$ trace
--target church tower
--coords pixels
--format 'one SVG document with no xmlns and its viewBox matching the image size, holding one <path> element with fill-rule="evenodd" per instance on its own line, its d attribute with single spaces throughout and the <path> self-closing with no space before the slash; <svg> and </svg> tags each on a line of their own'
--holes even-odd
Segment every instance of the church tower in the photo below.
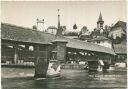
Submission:
<svg viewBox="0 0 128 89">
<path fill-rule="evenodd" d="M 101 11 L 97 22 L 97 28 L 99 29 L 103 29 L 104 20 L 103 22 Z"/>
</svg>

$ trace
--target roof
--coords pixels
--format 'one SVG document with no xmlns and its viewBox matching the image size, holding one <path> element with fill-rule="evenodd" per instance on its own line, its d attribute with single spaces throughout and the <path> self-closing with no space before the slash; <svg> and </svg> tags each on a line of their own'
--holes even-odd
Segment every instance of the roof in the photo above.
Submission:
<svg viewBox="0 0 128 89">
<path fill-rule="evenodd" d="M 113 30 L 113 28 L 120 27 L 121 27 L 124 32 L 128 32 L 126 30 L 126 22 L 122 21 L 118 21 L 111 29 L 112 32 Z"/>
<path fill-rule="evenodd" d="M 58 29 L 54 26 L 50 26 L 46 29 Z"/>
<path fill-rule="evenodd" d="M 97 22 L 101 22 L 102 21 L 103 22 L 101 11 Z"/>
<path fill-rule="evenodd" d="M 95 38 L 94 38 L 91 40 L 89 41 L 100 41 L 107 40 L 112 41 L 110 39 L 103 36 L 99 36 Z"/>
<path fill-rule="evenodd" d="M 127 54 L 127 47 L 126 43 L 127 45 L 126 41 L 123 41 L 119 44 L 114 44 L 113 46 L 115 53 L 120 54 Z"/>
<path fill-rule="evenodd" d="M 78 36 L 64 36 L 64 37 L 72 39 L 78 39 Z"/>
<path fill-rule="evenodd" d="M 7 40 L 19 41 L 24 42 L 36 43 L 45 44 L 51 44 L 51 41 L 56 37 L 53 35 L 48 33 L 40 32 L 42 31 L 33 30 L 29 28 L 26 28 L 10 24 L 5 23 L 7 24 L 2 23 L 1 26 L 1 38 Z"/>
<path fill-rule="evenodd" d="M 52 41 L 52 43 L 59 42 L 68 43 L 66 39 L 61 35 L 62 36 L 56 36 L 56 39 Z"/>
<path fill-rule="evenodd" d="M 79 36 L 79 39 L 84 40 L 90 40 L 91 39 L 90 35 L 83 34 Z"/>
<path fill-rule="evenodd" d="M 111 54 L 115 54 L 113 50 L 109 48 L 105 47 L 95 44 L 87 42 L 82 41 L 75 39 L 70 39 L 66 38 L 66 39 L 68 42 L 67 47 L 79 49 L 87 50 L 97 52 L 101 52 Z"/>
<path fill-rule="evenodd" d="M 1 28 L 1 38 L 5 40 L 19 41 L 24 42 L 34 43 L 45 44 L 50 44 L 55 40 L 59 41 L 58 40 L 58 39 L 56 39 L 56 36 L 52 34 L 39 31 L 33 30 L 29 28 L 25 28 L 9 24 L 2 23 Z M 70 39 L 63 36 L 59 37 L 58 37 L 59 39 L 60 41 L 60 39 L 64 41 L 67 41 L 68 42 L 66 46 L 71 48 L 80 49 L 87 50 L 91 51 L 100 52 L 111 54 L 115 55 L 113 54 L 115 54 L 113 50 L 106 47 L 100 46 L 96 44 L 85 42 L 75 39 Z"/>
</svg>

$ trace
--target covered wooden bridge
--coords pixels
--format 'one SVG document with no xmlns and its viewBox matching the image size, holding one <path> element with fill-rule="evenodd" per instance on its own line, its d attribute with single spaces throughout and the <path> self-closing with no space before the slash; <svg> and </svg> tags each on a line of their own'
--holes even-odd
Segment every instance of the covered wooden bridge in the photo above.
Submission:
<svg viewBox="0 0 128 89">
<path fill-rule="evenodd" d="M 65 63 L 68 59 L 67 56 L 68 58 L 69 53 L 75 53 L 81 55 L 87 59 L 88 61 L 101 59 L 104 60 L 108 61 L 112 61 L 113 58 L 115 54 L 113 50 L 105 47 L 90 43 L 84 42 L 79 40 L 66 38 L 62 36 L 57 36 L 52 34 L 46 33 L 28 28 L 18 26 L 10 24 L 4 23 L 2 23 L 1 26 L 1 52 L 2 54 L 1 58 L 2 62 L 4 62 L 9 61 L 10 63 L 17 64 L 20 62 L 34 62 L 35 66 L 35 77 L 45 77 L 48 65 L 49 60 L 54 59 L 58 60 L 61 62 Z"/>
</svg>

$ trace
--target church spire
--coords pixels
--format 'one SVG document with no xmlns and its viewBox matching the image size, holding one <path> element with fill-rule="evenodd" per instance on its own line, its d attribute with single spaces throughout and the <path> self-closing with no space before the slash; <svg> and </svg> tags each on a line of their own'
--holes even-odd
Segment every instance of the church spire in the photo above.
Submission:
<svg viewBox="0 0 128 89">
<path fill-rule="evenodd" d="M 98 21 L 103 21 L 101 11 L 99 17 Z"/>
<path fill-rule="evenodd" d="M 97 22 L 97 28 L 99 29 L 103 29 L 104 20 L 103 22 L 101 11 Z"/>
</svg>

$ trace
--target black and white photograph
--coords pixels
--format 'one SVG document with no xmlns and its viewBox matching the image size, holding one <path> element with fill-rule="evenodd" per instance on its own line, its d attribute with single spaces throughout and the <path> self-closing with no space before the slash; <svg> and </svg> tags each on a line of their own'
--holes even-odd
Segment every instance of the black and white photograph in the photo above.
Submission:
<svg viewBox="0 0 128 89">
<path fill-rule="evenodd" d="M 38 1 L 34 0 L 24 1 L 12 0 L 6 1 L 2 0 L 1 3 L 1 27 L 0 25 L 1 33 L 1 89 L 127 89 L 127 0 L 95 0 L 63 1 Z"/>
</svg>

